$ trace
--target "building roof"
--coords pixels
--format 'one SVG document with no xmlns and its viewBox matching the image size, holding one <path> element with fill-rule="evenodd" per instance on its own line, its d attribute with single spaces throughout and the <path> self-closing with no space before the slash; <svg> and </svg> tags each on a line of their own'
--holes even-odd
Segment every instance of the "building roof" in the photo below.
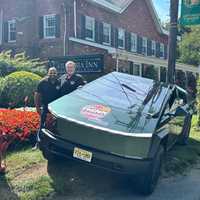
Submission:
<svg viewBox="0 0 200 200">
<path fill-rule="evenodd" d="M 117 0 L 119 1 L 113 0 L 104 0 L 107 1 L 109 3 L 110 3 L 116 6 L 116 7 L 120 7 L 118 8 L 122 9 L 127 6 L 131 1 L 132 3 L 132 0 Z"/>
<path fill-rule="evenodd" d="M 120 14 L 124 12 L 134 0 L 88 0 L 91 2 L 96 3 L 115 12 L 120 13 Z M 150 11 L 155 24 L 157 29 L 159 33 L 166 35 L 168 35 L 168 33 L 162 28 L 160 20 L 156 11 L 153 4 L 152 0 L 143 0 L 146 1 L 147 5 L 148 6 Z"/>
<path fill-rule="evenodd" d="M 116 0 L 118 1 L 114 0 L 88 0 L 91 2 L 96 3 L 104 7 L 116 12 L 121 13 L 134 1 L 132 0 Z"/>
</svg>

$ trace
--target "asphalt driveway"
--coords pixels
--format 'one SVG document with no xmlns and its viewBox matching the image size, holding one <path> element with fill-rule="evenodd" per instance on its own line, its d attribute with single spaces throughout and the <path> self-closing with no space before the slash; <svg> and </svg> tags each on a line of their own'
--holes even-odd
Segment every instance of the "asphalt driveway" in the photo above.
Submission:
<svg viewBox="0 0 200 200">
<path fill-rule="evenodd" d="M 63 200 L 200 200 L 200 163 L 186 173 L 184 176 L 180 175 L 173 177 L 165 178 L 161 178 L 154 193 L 150 196 L 146 197 L 139 194 L 134 190 L 134 186 L 127 181 L 127 177 L 121 176 L 99 169 L 92 168 L 90 167 L 72 163 L 68 161 L 65 165 L 61 164 L 54 169 L 55 166 L 48 166 L 48 172 L 54 181 L 55 184 L 57 184 L 57 180 L 61 171 L 66 172 L 65 175 L 66 175 L 65 179 L 68 183 L 67 184 L 68 195 L 60 196 L 54 196 L 50 199 Z"/>
</svg>

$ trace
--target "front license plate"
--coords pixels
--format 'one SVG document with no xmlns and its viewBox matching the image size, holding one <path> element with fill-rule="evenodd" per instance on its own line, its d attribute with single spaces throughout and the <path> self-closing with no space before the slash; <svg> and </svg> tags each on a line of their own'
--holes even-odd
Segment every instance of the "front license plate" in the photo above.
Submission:
<svg viewBox="0 0 200 200">
<path fill-rule="evenodd" d="M 75 147 L 74 149 L 73 156 L 73 157 L 89 162 L 91 162 L 92 158 L 92 153 L 88 151 Z"/>
</svg>

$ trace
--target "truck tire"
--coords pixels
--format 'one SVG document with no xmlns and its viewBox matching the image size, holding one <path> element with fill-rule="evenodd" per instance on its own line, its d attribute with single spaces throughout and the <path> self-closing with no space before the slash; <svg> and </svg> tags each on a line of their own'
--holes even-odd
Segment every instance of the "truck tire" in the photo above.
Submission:
<svg viewBox="0 0 200 200">
<path fill-rule="evenodd" d="M 161 170 L 161 167 L 164 154 L 164 149 L 162 145 L 160 145 L 158 150 L 148 170 L 143 176 L 139 178 L 139 192 L 145 195 L 150 195 L 154 190 L 156 186 L 159 179 L 160 174 Z"/>
<path fill-rule="evenodd" d="M 185 118 L 187 119 L 185 120 L 186 122 L 184 123 L 183 130 L 179 138 L 178 139 L 178 144 L 183 145 L 187 145 L 188 143 L 189 136 L 191 127 L 191 123 L 192 117 L 191 115 Z"/>
</svg>

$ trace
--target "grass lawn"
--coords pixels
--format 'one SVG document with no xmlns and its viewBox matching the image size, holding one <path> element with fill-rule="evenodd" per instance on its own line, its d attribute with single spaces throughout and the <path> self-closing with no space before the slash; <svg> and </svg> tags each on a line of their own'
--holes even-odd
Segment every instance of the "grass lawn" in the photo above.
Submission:
<svg viewBox="0 0 200 200">
<path fill-rule="evenodd" d="M 51 200 L 55 199 L 55 195 L 65 195 L 71 192 L 69 188 L 76 187 L 74 181 L 77 181 L 76 175 L 70 175 L 71 171 L 63 167 L 63 165 L 69 165 L 69 164 L 58 162 L 55 167 L 49 167 L 46 161 L 39 150 L 33 152 L 31 148 L 27 148 L 14 153 L 10 153 L 7 157 L 7 172 L 5 176 L 0 176 L 0 199 L 3 200 L 15 199 L 20 200 L 53 199 Z M 190 136 L 189 144 L 186 146 L 180 146 L 176 145 L 174 149 L 167 153 L 164 161 L 162 177 L 167 177 L 172 176 L 175 174 L 185 174 L 190 167 L 200 160 L 200 131 L 192 128 Z M 195 123 L 196 118 L 194 116 L 193 123 Z M 74 176 L 76 178 L 70 178 Z M 67 168 L 70 169 L 70 166 Z"/>
<path fill-rule="evenodd" d="M 191 134 L 189 142 L 187 146 L 180 146 L 176 145 L 171 151 L 167 152 L 166 158 L 165 158 L 163 166 L 163 173 L 162 173 L 164 177 L 172 176 L 178 173 L 178 174 L 182 174 L 184 175 L 190 167 L 200 161 L 200 131 L 197 131 L 193 129 L 191 132 Z"/>
</svg>

